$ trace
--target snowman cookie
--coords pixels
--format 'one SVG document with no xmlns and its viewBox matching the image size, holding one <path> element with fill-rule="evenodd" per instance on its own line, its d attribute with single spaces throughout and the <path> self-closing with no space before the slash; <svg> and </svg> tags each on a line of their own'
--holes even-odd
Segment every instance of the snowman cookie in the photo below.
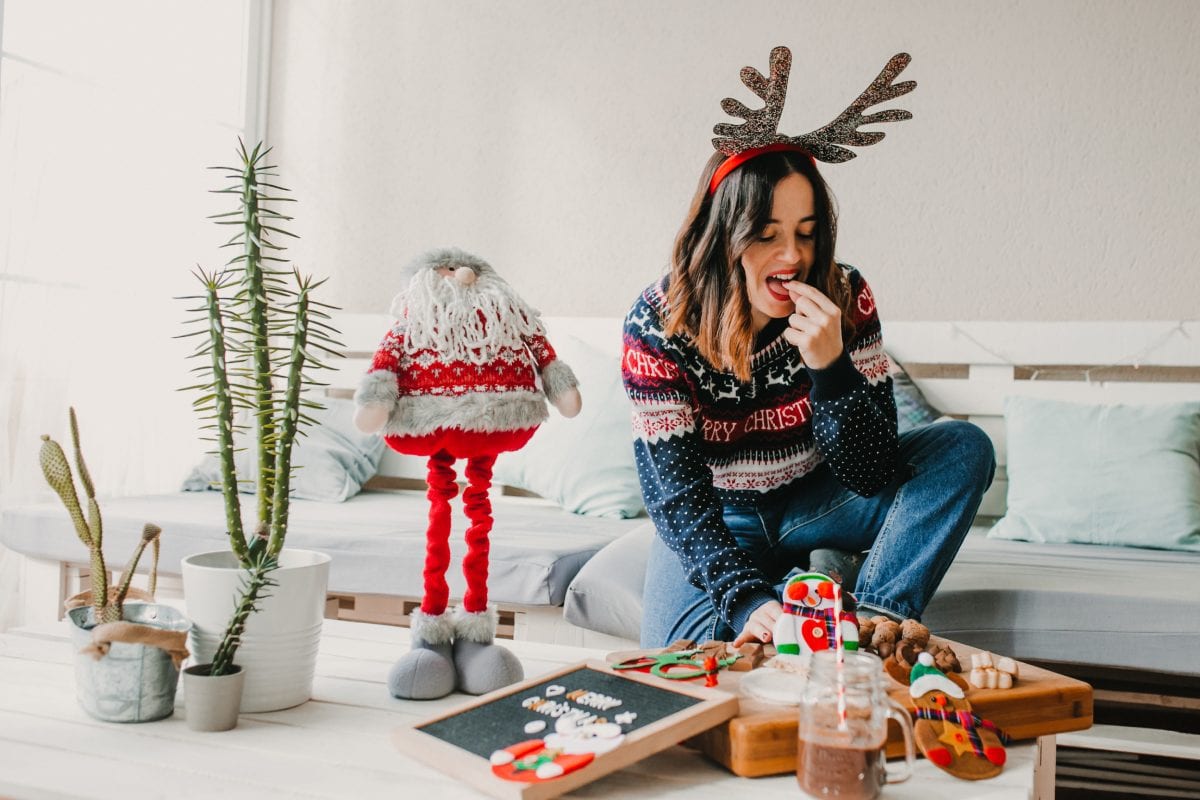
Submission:
<svg viewBox="0 0 1200 800">
<path fill-rule="evenodd" d="M 773 641 L 779 654 L 796 655 L 830 649 L 835 646 L 836 626 L 840 626 L 844 649 L 858 650 L 857 616 L 851 610 L 855 604 L 850 593 L 842 592 L 844 607 L 839 619 L 835 619 L 835 590 L 837 586 L 829 576 L 817 573 L 807 573 L 794 576 L 788 580 L 783 591 L 783 611 L 773 628 Z"/>
</svg>

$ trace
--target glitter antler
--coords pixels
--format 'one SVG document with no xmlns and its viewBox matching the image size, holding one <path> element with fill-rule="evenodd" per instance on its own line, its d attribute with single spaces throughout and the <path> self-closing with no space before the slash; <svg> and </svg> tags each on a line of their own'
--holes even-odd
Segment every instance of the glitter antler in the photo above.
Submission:
<svg viewBox="0 0 1200 800">
<path fill-rule="evenodd" d="M 789 142 L 788 138 L 777 133 L 779 119 L 783 109 L 791 65 L 791 54 L 788 48 L 779 45 L 773 49 L 770 55 L 770 80 L 765 79 L 758 70 L 751 66 L 743 67 L 740 73 L 741 81 L 766 104 L 762 109 L 752 110 L 734 98 L 725 98 L 721 103 L 722 109 L 731 116 L 743 118 L 746 122 L 737 124 L 719 123 L 714 126 L 714 133 L 721 137 L 713 140 L 714 147 L 729 157 L 750 148 Z"/>
<path fill-rule="evenodd" d="M 846 148 L 868 146 L 884 138 L 884 132 L 858 131 L 863 125 L 911 119 L 912 113 L 901 109 L 890 109 L 864 115 L 865 109 L 908 93 L 916 87 L 915 81 L 892 83 L 912 59 L 907 53 L 900 53 L 892 57 L 875 79 L 859 97 L 833 121 L 823 127 L 800 136 L 790 137 L 777 133 L 778 122 L 783 108 L 791 64 L 791 55 L 789 49 L 781 46 L 773 49 L 770 56 L 771 77 L 768 81 L 753 67 L 744 67 L 741 71 L 742 82 L 766 103 L 763 109 L 752 110 L 733 98 L 727 98 L 720 103 L 725 113 L 747 120 L 741 124 L 719 123 L 714 128 L 716 149 L 730 157 L 751 148 L 780 144 L 792 144 L 803 148 L 815 158 L 828 163 L 840 163 L 854 158 L 857 154 Z"/>
</svg>

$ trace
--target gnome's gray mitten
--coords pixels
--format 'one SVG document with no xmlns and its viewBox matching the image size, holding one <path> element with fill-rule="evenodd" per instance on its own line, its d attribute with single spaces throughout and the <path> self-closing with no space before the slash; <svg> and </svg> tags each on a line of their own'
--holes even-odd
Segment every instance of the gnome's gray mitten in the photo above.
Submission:
<svg viewBox="0 0 1200 800">
<path fill-rule="evenodd" d="M 453 656 L 458 678 L 457 688 L 466 694 L 481 695 L 520 681 L 524 678 L 523 668 L 515 656 L 508 650 L 493 643 L 497 622 L 496 612 L 492 609 L 478 613 L 464 612 L 461 607 L 456 610 Z"/>
<path fill-rule="evenodd" d="M 411 649 L 392 666 L 388 678 L 388 689 L 393 696 L 402 699 L 424 700 L 441 698 L 454 691 L 457 678 L 455 665 L 452 654 L 452 642 L 454 634 L 454 621 L 449 612 L 434 616 L 425 615 L 418 609 L 412 614 L 411 639 Z"/>
</svg>

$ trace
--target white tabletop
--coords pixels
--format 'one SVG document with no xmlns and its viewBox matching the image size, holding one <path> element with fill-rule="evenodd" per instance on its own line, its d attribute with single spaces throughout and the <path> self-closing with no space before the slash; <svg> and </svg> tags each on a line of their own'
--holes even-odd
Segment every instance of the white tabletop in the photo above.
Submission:
<svg viewBox="0 0 1200 800">
<path fill-rule="evenodd" d="M 423 764 L 420 753 L 401 753 L 392 743 L 391 731 L 465 702 L 462 694 L 426 703 L 392 699 L 384 684 L 389 665 L 409 647 L 407 629 L 327 620 L 322 638 L 313 700 L 290 710 L 242 716 L 236 729 L 220 733 L 198 733 L 186 728 L 182 687 L 174 717 L 154 723 L 122 724 L 100 722 L 87 716 L 75 701 L 72 659 L 66 624 L 0 633 L 0 797 L 25 798 L 255 798 L 394 798 L 418 789 L 436 798 L 480 797 L 476 791 Z M 794 776 L 740 779 L 693 750 L 676 746 L 573 792 L 568 797 L 650 798 L 654 797 L 727 798 L 753 791 L 755 798 L 800 797 Z M 1009 761 L 1000 777 L 980 782 L 957 781 L 921 759 L 912 781 L 887 787 L 883 797 L 921 800 L 1031 797 L 1037 748 L 1030 742 L 1009 747 Z M 583 659 L 604 657 L 601 651 L 526 642 L 506 642 L 524 663 L 527 678 Z"/>
</svg>

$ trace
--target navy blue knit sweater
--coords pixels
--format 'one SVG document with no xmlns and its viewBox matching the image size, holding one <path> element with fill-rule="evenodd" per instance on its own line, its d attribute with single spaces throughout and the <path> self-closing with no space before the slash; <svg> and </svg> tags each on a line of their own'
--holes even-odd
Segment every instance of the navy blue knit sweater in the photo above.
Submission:
<svg viewBox="0 0 1200 800">
<path fill-rule="evenodd" d="M 665 337 L 666 277 L 644 291 L 625 318 L 622 366 L 625 388 L 634 405 L 635 454 L 645 504 L 660 537 L 680 558 L 691 582 L 708 593 L 719 613 L 734 631 L 740 631 L 755 608 L 778 597 L 771 582 L 738 546 L 723 521 L 722 505 L 753 505 L 779 491 L 803 491 L 803 477 L 824 462 L 843 485 L 864 496 L 877 492 L 893 479 L 897 453 L 896 411 L 873 295 L 856 269 L 844 266 L 853 295 L 852 319 L 855 332 L 839 359 L 821 371 L 804 367 L 798 350 L 782 336 L 786 321 L 773 321 L 761 334 L 751 361 L 752 380 L 743 383 L 734 374 L 711 367 L 686 336 Z"/>
</svg>

